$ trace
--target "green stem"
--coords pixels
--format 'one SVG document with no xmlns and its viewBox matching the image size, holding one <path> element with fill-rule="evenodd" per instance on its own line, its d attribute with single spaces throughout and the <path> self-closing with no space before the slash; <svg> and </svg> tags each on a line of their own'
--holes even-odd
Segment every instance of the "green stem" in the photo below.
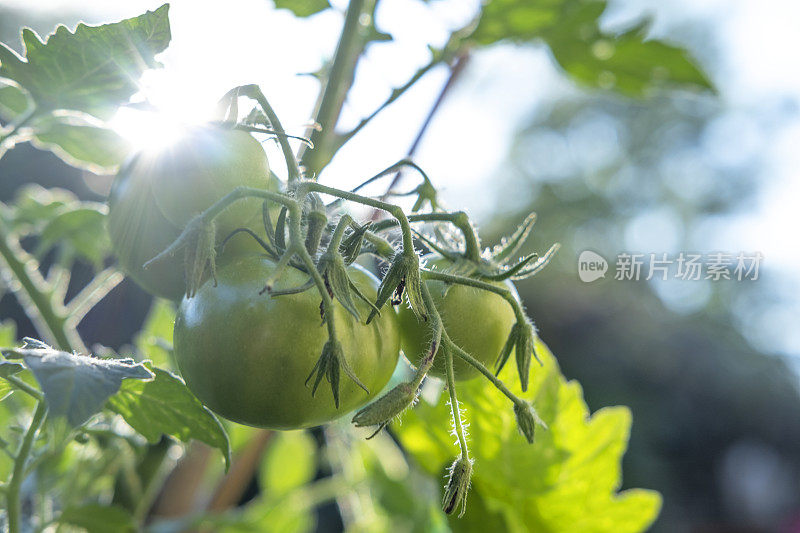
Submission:
<svg viewBox="0 0 800 533">
<path fill-rule="evenodd" d="M 36 435 L 44 420 L 47 409 L 45 402 L 39 401 L 34 412 L 32 420 L 30 425 L 24 436 L 16 455 L 12 474 L 7 486 L 6 496 L 8 509 L 7 514 L 8 519 L 9 533 L 20 533 L 21 529 L 21 513 L 20 490 L 24 475 L 26 463 L 32 449 Z"/>
<path fill-rule="evenodd" d="M 35 399 L 40 401 L 44 399 L 43 393 L 36 389 L 32 387 L 20 379 L 15 376 L 12 375 L 8 376 L 4 376 L 3 379 L 10 383 L 23 392 L 29 395 Z"/>
<path fill-rule="evenodd" d="M 443 335 L 446 335 L 443 330 L 443 323 L 440 315 L 430 294 L 427 284 L 423 283 L 421 285 L 423 299 L 429 313 L 429 319 L 432 336 L 427 354 L 420 362 L 413 380 L 411 382 L 415 389 L 419 387 L 427 373 L 432 368 L 436 355 L 439 350 Z"/>
<path fill-rule="evenodd" d="M 465 241 L 465 249 L 464 256 L 471 260 L 476 261 L 480 261 L 480 243 L 476 232 L 465 212 L 458 212 L 450 213 L 437 212 L 433 213 L 412 214 L 408 216 L 408 222 L 448 222 L 454 225 L 463 234 Z M 393 220 L 382 220 L 372 226 L 372 231 L 379 232 L 390 228 L 398 224 Z"/>
<path fill-rule="evenodd" d="M 446 375 L 450 399 L 452 415 L 454 420 L 454 427 L 458 439 L 462 457 L 464 461 L 469 461 L 469 456 L 467 444 L 461 419 L 461 415 L 457 397 L 454 373 L 452 349 L 448 346 L 444 351 L 446 366 Z"/>
<path fill-rule="evenodd" d="M 324 281 L 307 249 L 304 245 L 302 236 L 301 219 L 301 211 L 299 205 L 295 204 L 289 211 L 290 250 L 293 247 L 306 267 L 315 284 L 322 299 L 325 316 L 325 322 L 327 326 L 330 341 L 337 340 L 335 328 L 335 318 L 334 314 L 333 303 Z"/>
<path fill-rule="evenodd" d="M 387 212 L 395 218 L 400 226 L 403 236 L 403 249 L 406 253 L 414 251 L 413 242 L 409 220 L 401 208 L 389 203 L 350 192 L 337 189 L 313 182 L 305 182 L 299 186 L 307 191 L 315 191 L 358 203 L 382 210 Z M 302 193 L 297 196 L 304 196 Z"/>
<path fill-rule="evenodd" d="M 493 284 L 471 278 L 433 270 L 422 269 L 422 274 L 425 278 L 435 280 L 472 287 L 497 294 L 504 298 L 512 308 L 518 322 L 523 323 L 526 321 L 526 317 L 519 301 L 510 290 L 503 287 L 499 287 Z"/>
<path fill-rule="evenodd" d="M 36 109 L 32 106 L 16 123 L 12 125 L 10 129 L 4 133 L 0 133 L 0 159 L 5 153 L 4 145 L 6 141 L 16 135 L 19 131 L 22 128 L 30 122 L 34 117 L 36 113 Z"/>
<path fill-rule="evenodd" d="M 74 329 L 68 328 L 66 322 L 67 318 L 57 311 L 51 298 L 46 289 L 47 284 L 36 267 L 36 261 L 18 244 L 0 215 L 0 257 L 19 283 L 19 289 L 15 292 L 25 305 L 25 311 L 34 322 L 40 332 L 51 342 L 57 344 L 60 349 L 70 352 L 75 349 L 84 350 L 81 340 Z"/>
<path fill-rule="evenodd" d="M 351 216 L 347 214 L 341 216 L 332 236 L 329 245 L 329 249 L 336 251 L 338 251 L 339 248 L 343 239 L 346 228 L 349 227 L 353 220 Z"/>
<path fill-rule="evenodd" d="M 456 344 L 447 336 L 444 341 L 456 354 L 479 371 L 499 390 L 513 402 L 524 406 L 525 402 L 510 391 L 506 385 L 479 361 L 465 351 Z"/>
<path fill-rule="evenodd" d="M 344 23 L 328 77 L 322 90 L 315 115 L 315 122 L 321 127 L 310 132 L 310 139 L 315 148 L 312 150 L 302 149 L 301 158 L 303 166 L 307 169 L 310 176 L 316 176 L 332 158 L 334 152 L 336 135 L 335 128 L 348 92 L 353 83 L 356 66 L 365 44 L 362 32 L 361 15 L 366 12 L 367 2 L 373 0 L 351 0 L 347 9 Z"/>
<path fill-rule="evenodd" d="M 258 85 L 251 84 L 237 87 L 228 92 L 227 96 L 235 97 L 239 95 L 245 96 L 256 100 L 264 112 L 270 124 L 277 134 L 276 136 L 283 153 L 289 175 L 289 182 L 299 180 L 302 175 L 300 169 L 299 164 L 288 142 L 289 136 L 286 134 L 281 122 Z"/>
</svg>

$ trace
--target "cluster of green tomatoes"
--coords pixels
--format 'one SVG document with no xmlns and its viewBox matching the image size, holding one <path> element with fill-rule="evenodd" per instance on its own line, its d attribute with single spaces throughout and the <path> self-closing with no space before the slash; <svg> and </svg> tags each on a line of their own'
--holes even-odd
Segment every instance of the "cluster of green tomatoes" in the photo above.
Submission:
<svg viewBox="0 0 800 533">
<path fill-rule="evenodd" d="M 174 358 L 187 385 L 206 406 L 227 419 L 248 425 L 277 429 L 295 429 L 320 425 L 356 410 L 355 425 L 382 427 L 414 402 L 426 374 L 446 379 L 455 400 L 455 382 L 485 375 L 511 397 L 522 433 L 532 442 L 535 413 L 529 404 L 513 395 L 493 376 L 513 353 L 525 388 L 535 331 L 523 313 L 510 278 L 530 276 L 545 264 L 553 249 L 544 258 L 528 257 L 513 265 L 508 264 L 533 224 L 532 218 L 496 250 L 480 252 L 476 234 L 465 214 L 441 211 L 428 177 L 414 192 L 419 197 L 411 215 L 384 201 L 295 177 L 282 181 L 271 171 L 264 148 L 242 124 L 220 122 L 192 128 L 177 142 L 154 153 L 135 154 L 120 170 L 109 197 L 109 230 L 120 268 L 150 294 L 180 302 L 174 326 Z M 391 218 L 363 224 L 355 222 L 346 207 L 354 202 L 384 210 Z M 415 376 L 380 396 L 399 364 L 410 364 Z M 467 487 L 453 487 L 449 511 L 462 502 Z M 472 469 L 462 437 L 462 455 L 452 469 Z M 416 225 L 435 228 L 427 237 Z M 415 247 L 429 249 L 421 259 Z"/>
</svg>

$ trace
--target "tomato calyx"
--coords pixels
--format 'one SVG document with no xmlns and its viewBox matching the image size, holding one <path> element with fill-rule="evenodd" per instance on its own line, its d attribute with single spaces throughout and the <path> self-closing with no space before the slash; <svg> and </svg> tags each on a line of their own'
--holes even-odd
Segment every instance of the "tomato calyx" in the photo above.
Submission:
<svg viewBox="0 0 800 533">
<path fill-rule="evenodd" d="M 306 380 L 306 386 L 314 377 L 314 382 L 312 386 L 312 398 L 316 393 L 319 385 L 324 377 L 331 385 L 335 405 L 337 409 L 339 408 L 340 374 L 340 370 L 344 372 L 351 380 L 368 394 L 370 393 L 369 389 L 363 384 L 355 374 L 349 365 L 344 355 L 341 343 L 336 340 L 328 340 L 324 346 L 320 357 Z"/>
</svg>

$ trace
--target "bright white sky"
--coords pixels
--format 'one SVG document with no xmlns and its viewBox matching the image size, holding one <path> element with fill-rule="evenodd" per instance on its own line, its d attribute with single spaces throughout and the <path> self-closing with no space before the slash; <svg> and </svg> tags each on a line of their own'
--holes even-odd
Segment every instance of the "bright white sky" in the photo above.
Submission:
<svg viewBox="0 0 800 533">
<path fill-rule="evenodd" d="M 191 0 L 174 0 L 171 10 L 173 41 L 162 59 L 167 67 L 146 77 L 150 98 L 179 117 L 203 120 L 202 110 L 211 110 L 218 97 L 235 84 L 260 83 L 290 133 L 301 133 L 311 116 L 318 82 L 296 73 L 315 71 L 335 46 L 342 15 L 330 11 L 301 22 L 285 11 L 275 11 L 268 0 L 230 0 L 225 3 Z M 443 190 L 449 205 L 468 209 L 479 217 L 491 212 L 499 195 L 486 186 L 489 178 L 496 177 L 517 129 L 534 110 L 570 88 L 541 48 L 500 46 L 475 56 L 468 74 L 437 115 L 416 158 Z M 686 20 L 713 19 L 718 30 L 717 44 L 722 50 L 722 63 L 707 66 L 723 97 L 737 113 L 722 133 L 736 127 L 736 118 L 747 122 L 772 102 L 785 101 L 800 107 L 800 72 L 796 55 L 800 47 L 800 2 L 789 0 L 622 0 L 613 2 L 607 22 L 613 24 L 637 18 L 646 12 L 655 15 L 654 34 L 661 37 Z M 713 226 L 702 238 L 702 250 L 759 250 L 765 255 L 764 267 L 786 279 L 787 287 L 800 288 L 800 248 L 796 234 L 799 227 L 797 203 L 800 198 L 800 120 L 782 121 L 766 132 L 766 164 L 760 171 L 766 186 L 748 214 Z M 449 29 L 469 19 L 479 0 L 444 0 L 427 5 L 411 0 L 382 0 L 377 25 L 395 36 L 395 43 L 374 45 L 360 65 L 359 80 L 342 118 L 349 126 L 368 113 L 428 59 L 427 43 L 442 44 Z M 340 185 L 354 184 L 403 156 L 447 75 L 443 70 L 429 75 L 342 151 L 322 177 Z M 800 356 L 800 328 L 795 327 L 800 305 L 795 297 L 789 303 L 743 324 L 763 347 Z M 79 9 L 73 0 L 4 0 L 4 4 L 28 10 L 63 11 L 93 19 L 112 20 L 137 14 L 160 5 L 161 1 L 129 0 L 123 3 L 86 0 Z M 733 135 L 731 148 L 720 152 L 720 157 L 734 157 L 748 146 L 746 140 Z M 643 235 L 656 243 L 664 235 Z M 144 138 L 154 140 L 152 128 Z"/>
</svg>

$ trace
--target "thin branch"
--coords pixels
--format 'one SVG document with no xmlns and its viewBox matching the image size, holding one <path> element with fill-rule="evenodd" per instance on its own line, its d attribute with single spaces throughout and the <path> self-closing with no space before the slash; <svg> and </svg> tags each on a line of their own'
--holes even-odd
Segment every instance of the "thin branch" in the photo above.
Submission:
<svg viewBox="0 0 800 533">
<path fill-rule="evenodd" d="M 307 170 L 309 176 L 316 176 L 332 157 L 332 141 L 335 137 L 335 128 L 348 93 L 353 83 L 356 66 L 364 49 L 365 41 L 363 37 L 361 15 L 366 12 L 367 3 L 373 4 L 374 0 L 351 0 L 347 9 L 344 23 L 331 67 L 330 74 L 323 87 L 315 113 L 315 124 L 320 125 L 319 129 L 310 128 L 306 133 L 316 148 L 312 150 L 301 147 L 300 155 L 302 164 Z"/>
<path fill-rule="evenodd" d="M 459 79 L 467 64 L 469 59 L 469 52 L 464 50 L 458 57 L 452 68 L 449 76 L 428 114 L 406 155 L 409 160 L 413 157 L 433 118 L 447 95 L 458 79 Z M 403 169 L 400 169 L 395 175 L 387 189 L 387 194 L 394 189 L 402 181 Z"/>
<path fill-rule="evenodd" d="M 123 274 L 112 267 L 109 267 L 99 273 L 67 304 L 66 308 L 68 317 L 67 323 L 73 327 L 78 325 L 89 311 L 123 280 Z"/>
</svg>

